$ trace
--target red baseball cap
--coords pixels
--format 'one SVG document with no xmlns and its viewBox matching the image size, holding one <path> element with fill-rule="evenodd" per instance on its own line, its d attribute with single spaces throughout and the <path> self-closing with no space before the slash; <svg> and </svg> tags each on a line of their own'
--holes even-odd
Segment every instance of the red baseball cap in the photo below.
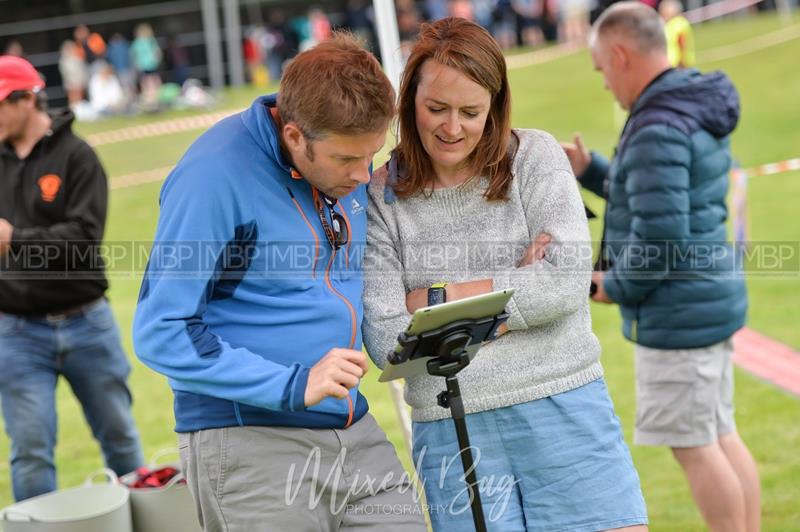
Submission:
<svg viewBox="0 0 800 532">
<path fill-rule="evenodd" d="M 45 87 L 45 83 L 39 74 L 31 64 L 24 59 L 15 56 L 5 55 L 0 55 L 0 101 L 5 100 L 9 94 L 15 91 L 37 91 Z"/>
</svg>

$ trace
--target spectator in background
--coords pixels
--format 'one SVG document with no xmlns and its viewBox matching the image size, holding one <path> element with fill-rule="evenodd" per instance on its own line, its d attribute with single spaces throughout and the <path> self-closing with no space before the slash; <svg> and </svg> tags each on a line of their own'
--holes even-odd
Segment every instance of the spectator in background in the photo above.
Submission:
<svg viewBox="0 0 800 532">
<path fill-rule="evenodd" d="M 93 110 L 100 116 L 106 116 L 120 113 L 124 111 L 126 106 L 126 98 L 122 85 L 114 73 L 114 69 L 108 62 L 100 61 L 95 73 L 91 77 L 89 83 L 89 102 Z"/>
<path fill-rule="evenodd" d="M 559 6 L 559 0 L 542 0 L 542 9 L 540 27 L 545 42 L 557 42 L 559 38 L 558 34 L 561 17 Z"/>
<path fill-rule="evenodd" d="M 172 81 L 182 87 L 189 77 L 189 72 L 190 64 L 189 55 L 185 47 L 179 44 L 177 36 L 169 35 L 166 53 L 166 59 L 167 65 L 172 73 Z"/>
<path fill-rule="evenodd" d="M 401 55 L 404 62 L 408 58 L 412 46 L 417 37 L 419 31 L 420 15 L 415 4 L 414 0 L 397 0 L 396 6 L 396 10 L 398 29 L 401 51 Z"/>
<path fill-rule="evenodd" d="M 663 0 L 659 6 L 659 13 L 664 21 L 668 60 L 673 67 L 689 68 L 695 66 L 695 50 L 693 32 L 690 22 L 682 15 L 683 5 L 677 0 Z"/>
<path fill-rule="evenodd" d="M 141 105 L 146 110 L 155 110 L 158 104 L 158 94 L 161 84 L 161 79 L 158 71 L 162 57 L 162 53 L 157 41 L 154 36 L 151 26 L 146 23 L 140 23 L 135 30 L 135 37 L 131 46 L 131 53 L 134 66 L 138 72 L 141 91 Z"/>
<path fill-rule="evenodd" d="M 136 91 L 136 74 L 133 67 L 129 42 L 121 33 L 114 33 L 108 43 L 106 56 L 108 61 L 113 68 L 123 90 L 125 97 L 128 102 L 132 102 Z"/>
<path fill-rule="evenodd" d="M 345 25 L 361 40 L 366 43 L 369 49 L 374 49 L 375 45 L 374 24 L 374 11 L 371 3 L 364 0 L 347 0 L 345 11 Z M 398 26 L 400 25 L 399 16 L 398 14 Z M 398 2 L 398 12 L 400 2 Z M 401 35 L 400 40 L 403 40 Z"/>
<path fill-rule="evenodd" d="M 432 21 L 447 17 L 449 13 L 448 0 L 424 0 L 424 15 L 426 20 Z"/>
<path fill-rule="evenodd" d="M 87 25 L 80 25 L 75 28 L 73 33 L 76 45 L 78 45 L 79 53 L 82 57 L 88 66 L 90 75 L 94 73 L 96 60 L 105 59 L 106 49 L 106 44 L 101 35 L 95 32 L 91 32 Z"/>
<path fill-rule="evenodd" d="M 84 415 L 102 449 L 106 465 L 121 476 L 144 464 L 138 436 L 131 412 L 131 394 L 126 382 L 131 371 L 114 317 L 104 294 L 108 287 L 104 265 L 97 248 L 102 241 L 107 209 L 107 178 L 94 150 L 70 131 L 74 116 L 69 110 L 47 112 L 42 96 L 43 82 L 31 64 L 21 58 L 2 56 L 0 60 L 0 245 L 0 396 L 6 431 L 11 439 L 10 463 L 14 498 L 19 501 L 57 489 L 54 453 L 57 438 L 56 391 L 58 380 L 64 376 L 83 409 Z M 24 257 L 48 257 L 40 262 Z"/>
<path fill-rule="evenodd" d="M 298 42 L 294 33 L 286 22 L 286 18 L 284 12 L 280 9 L 271 9 L 265 37 L 266 63 L 269 71 L 270 79 L 276 81 L 281 79 L 284 64 L 297 50 L 298 46 Z"/>
<path fill-rule="evenodd" d="M 512 5 L 512 0 L 497 0 L 492 13 L 493 24 L 491 33 L 502 49 L 507 49 L 517 45 L 517 35 L 516 31 L 517 23 L 517 15 Z"/>
<path fill-rule="evenodd" d="M 309 10 L 308 14 L 308 18 L 310 29 L 310 35 L 312 46 L 320 43 L 326 41 L 331 38 L 332 32 L 330 20 L 321 8 L 316 7 Z"/>
<path fill-rule="evenodd" d="M 329 19 L 321 9 L 317 7 L 311 7 L 305 16 L 296 16 L 289 22 L 296 35 L 299 43 L 299 51 L 305 51 L 320 43 L 330 38 L 331 34 L 331 27 Z"/>
<path fill-rule="evenodd" d="M 596 21 L 589 39 L 594 66 L 620 105 L 630 113 L 611 163 L 584 148 L 579 138 L 563 146 L 582 187 L 606 198 L 604 261 L 610 265 L 593 275 L 595 302 L 619 304 L 623 320 L 623 335 L 634 343 L 637 406 L 634 442 L 641 445 L 668 446 L 686 474 L 695 501 L 711 531 L 760 531 L 760 481 L 756 464 L 735 426 L 733 398 L 732 335 L 746 323 L 747 295 L 726 230 L 728 177 L 731 162 L 730 137 L 740 116 L 739 95 L 730 80 L 720 72 L 703 75 L 695 70 L 671 68 L 667 55 L 663 23 L 657 12 L 641 3 L 628 0 L 612 6 Z"/>
<path fill-rule="evenodd" d="M 314 45 L 311 32 L 311 28 L 308 16 L 301 14 L 291 18 L 289 22 L 289 27 L 296 38 L 298 45 L 297 51 L 304 51 Z"/>
<path fill-rule="evenodd" d="M 536 46 L 544 43 L 544 36 L 542 32 L 542 23 L 543 3 L 547 0 L 512 0 L 511 3 L 513 9 L 516 13 L 523 44 L 527 46 Z"/>
<path fill-rule="evenodd" d="M 492 11 L 494 7 L 494 0 L 472 0 L 474 20 L 483 27 L 491 32 L 492 20 Z"/>
<path fill-rule="evenodd" d="M 460 18 L 471 21 L 474 21 L 474 14 L 473 5 L 471 0 L 448 0 L 449 16 Z"/>
<path fill-rule="evenodd" d="M 67 95 L 68 103 L 71 108 L 77 105 L 83 100 L 89 77 L 88 67 L 83 55 L 75 41 L 67 40 L 62 43 L 58 64 L 63 86 Z"/>
<path fill-rule="evenodd" d="M 266 67 L 264 65 L 264 28 L 260 26 L 253 26 L 246 29 L 242 45 L 243 58 L 247 69 L 247 76 L 250 83 L 258 87 L 265 87 L 268 82 L 268 75 Z"/>
<path fill-rule="evenodd" d="M 593 0 L 558 0 L 558 8 L 560 12 L 559 39 L 566 44 L 573 47 L 580 47 L 585 45 L 589 27 L 589 15 L 593 6 Z"/>
</svg>

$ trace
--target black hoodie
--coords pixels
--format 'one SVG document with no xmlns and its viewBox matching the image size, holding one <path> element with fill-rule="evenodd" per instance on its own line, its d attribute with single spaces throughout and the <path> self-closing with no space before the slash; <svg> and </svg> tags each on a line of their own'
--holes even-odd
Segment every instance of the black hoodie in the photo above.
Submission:
<svg viewBox="0 0 800 532">
<path fill-rule="evenodd" d="M 74 116 L 70 111 L 51 111 L 52 129 L 41 139 L 25 159 L 20 160 L 11 146 L 6 143 L 0 145 L 0 217 L 8 220 L 14 227 L 11 249 L 0 260 L 0 312 L 22 315 L 40 315 L 67 310 L 101 297 L 107 288 L 103 262 L 98 253 L 103 234 L 107 208 L 107 185 L 105 173 L 94 151 L 70 131 Z"/>
</svg>

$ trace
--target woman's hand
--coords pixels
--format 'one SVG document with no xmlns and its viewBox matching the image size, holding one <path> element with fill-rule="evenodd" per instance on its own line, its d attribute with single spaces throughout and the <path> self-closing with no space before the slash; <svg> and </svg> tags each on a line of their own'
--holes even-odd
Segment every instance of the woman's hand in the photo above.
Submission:
<svg viewBox="0 0 800 532">
<path fill-rule="evenodd" d="M 522 259 L 518 265 L 518 267 L 524 267 L 544 258 L 546 254 L 546 248 L 553 238 L 547 233 L 543 232 L 538 234 L 534 241 L 526 251 Z"/>
</svg>

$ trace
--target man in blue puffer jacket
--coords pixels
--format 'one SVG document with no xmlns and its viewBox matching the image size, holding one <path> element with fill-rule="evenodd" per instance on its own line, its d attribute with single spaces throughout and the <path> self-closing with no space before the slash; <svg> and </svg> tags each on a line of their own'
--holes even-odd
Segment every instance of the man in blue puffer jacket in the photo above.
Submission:
<svg viewBox="0 0 800 532">
<path fill-rule="evenodd" d="M 588 152 L 577 136 L 574 144 L 563 144 L 581 186 L 607 199 L 603 255 L 605 271 L 594 272 L 594 301 L 620 304 L 624 335 L 636 344 L 637 408 L 635 442 L 642 445 L 668 445 L 687 474 L 694 498 L 711 530 L 759 530 L 760 520 L 760 487 L 756 465 L 736 430 L 733 413 L 732 334 L 744 325 L 747 303 L 744 281 L 736 274 L 735 256 L 726 236 L 728 173 L 731 160 L 728 135 L 735 129 L 739 116 L 738 92 L 723 73 L 703 75 L 694 70 L 672 69 L 667 58 L 663 26 L 656 11 L 638 2 L 621 2 L 608 9 L 594 25 L 591 38 L 592 57 L 614 97 L 630 114 L 610 164 L 598 154 Z"/>
</svg>

